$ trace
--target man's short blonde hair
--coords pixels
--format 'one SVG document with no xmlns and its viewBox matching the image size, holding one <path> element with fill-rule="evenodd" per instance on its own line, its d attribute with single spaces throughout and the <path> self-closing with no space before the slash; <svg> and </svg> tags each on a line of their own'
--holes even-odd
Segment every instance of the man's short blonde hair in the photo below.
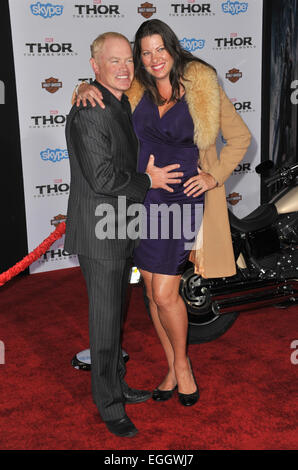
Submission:
<svg viewBox="0 0 298 470">
<path fill-rule="evenodd" d="M 106 32 L 104 33 L 99 35 L 92 43 L 90 47 L 91 53 L 91 57 L 95 59 L 99 52 L 101 52 L 102 47 L 106 39 L 110 38 L 114 38 L 123 39 L 127 41 L 130 44 L 129 40 L 122 34 L 121 33 L 113 32 Z"/>
</svg>

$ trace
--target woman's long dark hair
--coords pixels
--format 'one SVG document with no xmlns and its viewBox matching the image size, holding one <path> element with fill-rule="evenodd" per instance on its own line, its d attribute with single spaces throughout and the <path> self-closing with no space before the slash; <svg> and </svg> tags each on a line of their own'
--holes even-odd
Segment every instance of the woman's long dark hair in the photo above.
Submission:
<svg viewBox="0 0 298 470">
<path fill-rule="evenodd" d="M 162 105 L 167 101 L 161 97 L 157 88 L 155 78 L 146 71 L 141 59 L 141 40 L 145 37 L 157 34 L 162 37 L 165 48 L 174 60 L 174 64 L 170 73 L 170 82 L 172 86 L 172 95 L 168 101 L 175 101 L 180 99 L 180 89 L 181 79 L 185 79 L 184 75 L 185 67 L 190 61 L 197 61 L 210 67 L 214 70 L 212 66 L 182 48 L 176 35 L 168 25 L 162 21 L 157 19 L 144 21 L 137 31 L 135 37 L 133 52 L 135 68 L 135 76 L 145 88 L 152 98 L 156 105 Z"/>
</svg>

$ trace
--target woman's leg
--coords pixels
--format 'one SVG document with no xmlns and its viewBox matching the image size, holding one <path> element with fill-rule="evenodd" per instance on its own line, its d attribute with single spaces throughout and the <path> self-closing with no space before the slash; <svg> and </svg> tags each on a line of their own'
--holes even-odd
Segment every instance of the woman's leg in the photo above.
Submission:
<svg viewBox="0 0 298 470">
<path fill-rule="evenodd" d="M 151 316 L 158 335 L 165 352 L 169 366 L 169 371 L 165 379 L 158 388 L 161 390 L 171 390 L 178 382 L 178 392 L 186 394 L 190 394 L 196 391 L 196 387 L 188 360 L 186 351 L 187 347 L 187 335 L 188 323 L 186 307 L 179 293 L 180 276 L 176 276 L 151 273 L 141 270 L 142 275 L 144 280 L 149 301 Z"/>
<path fill-rule="evenodd" d="M 187 338 L 188 324 L 187 311 L 183 300 L 179 293 L 179 287 L 181 276 L 166 275 L 153 273 L 152 278 L 152 287 L 153 299 L 156 305 L 160 322 L 164 329 L 168 337 L 174 353 L 174 368 L 178 386 L 178 392 L 185 394 L 190 394 L 195 392 L 197 388 L 195 383 L 187 356 Z"/>
<path fill-rule="evenodd" d="M 152 320 L 158 336 L 162 345 L 168 362 L 169 370 L 165 378 L 158 387 L 159 390 L 164 391 L 173 389 L 177 383 L 174 367 L 174 352 L 171 344 L 167 334 L 165 330 L 160 321 L 158 312 L 157 307 L 153 299 L 152 288 L 152 280 L 153 274 L 147 271 L 140 270 L 145 284 L 147 297 L 149 301 L 150 312 Z"/>
</svg>

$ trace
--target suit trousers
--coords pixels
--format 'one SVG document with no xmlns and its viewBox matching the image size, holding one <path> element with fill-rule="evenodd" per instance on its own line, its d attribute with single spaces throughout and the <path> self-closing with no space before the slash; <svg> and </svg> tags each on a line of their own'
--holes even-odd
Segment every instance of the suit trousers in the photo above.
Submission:
<svg viewBox="0 0 298 470">
<path fill-rule="evenodd" d="M 86 282 L 89 304 L 89 332 L 91 367 L 91 384 L 93 399 L 98 408 L 100 415 L 104 421 L 119 419 L 125 415 L 124 401 L 122 389 L 128 385 L 123 381 L 126 370 L 121 347 L 121 333 L 127 298 L 129 276 L 132 263 L 132 259 L 113 259 L 109 260 L 93 259 L 78 254 L 80 266 Z"/>
</svg>

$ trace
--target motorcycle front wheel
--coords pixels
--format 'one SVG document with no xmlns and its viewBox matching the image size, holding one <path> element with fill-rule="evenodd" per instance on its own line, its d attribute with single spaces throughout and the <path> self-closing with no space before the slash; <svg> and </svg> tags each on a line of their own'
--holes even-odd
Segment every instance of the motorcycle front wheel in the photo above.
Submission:
<svg viewBox="0 0 298 470">
<path fill-rule="evenodd" d="M 223 335 L 234 323 L 240 313 L 234 312 L 222 315 L 215 314 L 212 310 L 210 291 L 212 285 L 212 281 L 204 278 L 194 273 L 194 267 L 189 267 L 182 275 L 180 283 L 180 293 L 185 303 L 187 308 L 189 328 L 188 335 L 188 344 L 198 344 L 212 341 Z"/>
</svg>

